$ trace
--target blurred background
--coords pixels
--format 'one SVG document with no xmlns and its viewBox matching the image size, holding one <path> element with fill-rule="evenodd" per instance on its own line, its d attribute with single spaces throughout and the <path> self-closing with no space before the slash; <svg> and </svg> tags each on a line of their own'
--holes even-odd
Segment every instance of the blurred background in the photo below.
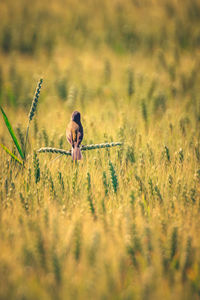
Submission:
<svg viewBox="0 0 200 300">
<path fill-rule="evenodd" d="M 177 98 L 183 93 L 188 93 L 195 85 L 199 68 L 200 30 L 200 2 L 196 0 L 164 0 L 160 1 L 148 0 L 114 0 L 110 1 L 102 0 L 88 0 L 84 1 L 76 0 L 45 0 L 41 1 L 19 0 L 15 2 L 11 0 L 0 0 L 0 104 L 17 107 L 25 107 L 30 104 L 36 83 L 40 77 L 44 77 L 45 87 L 41 102 L 51 98 L 51 102 L 64 101 L 70 101 L 69 96 L 71 92 L 74 96 L 74 105 L 76 100 L 83 103 L 84 99 L 107 98 L 114 98 L 117 102 L 117 97 L 123 97 L 137 92 L 137 85 L 141 86 L 144 77 L 148 77 L 150 82 L 149 93 L 153 95 L 155 89 L 162 90 L 167 89 L 167 94 L 171 94 Z M 131 79 L 135 85 L 134 91 L 129 91 L 129 83 Z"/>
</svg>

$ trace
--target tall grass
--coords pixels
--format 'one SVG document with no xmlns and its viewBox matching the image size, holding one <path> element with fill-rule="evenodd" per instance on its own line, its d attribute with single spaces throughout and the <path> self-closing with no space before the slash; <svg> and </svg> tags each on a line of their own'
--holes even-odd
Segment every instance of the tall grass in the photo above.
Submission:
<svg viewBox="0 0 200 300">
<path fill-rule="evenodd" d="M 199 1 L 187 0 L 182 3 L 173 0 L 157 2 L 149 0 L 145 1 L 71 1 L 43 2 L 37 0 L 30 5 L 27 1 L 14 2 L 9 0 L 0 4 L 0 55 L 2 59 L 0 69 L 0 102 L 13 125 L 12 131 L 23 153 L 25 145 L 24 136 L 34 80 L 42 71 L 45 82 L 41 101 L 37 107 L 37 117 L 30 128 L 29 139 L 31 145 L 25 168 L 19 168 L 16 159 L 23 163 L 17 156 L 17 146 L 10 137 L 3 121 L 0 127 L 0 143 L 9 147 L 1 151 L 0 172 L 0 299 L 157 299 L 198 299 L 200 294 L 200 233 L 200 141 L 199 54 Z M 82 147 L 84 159 L 75 165 L 70 158 L 70 147 L 65 137 L 65 131 L 73 109 L 81 111 L 84 133 Z M 30 119 L 32 119 L 38 99 L 34 98 Z M 13 154 L 9 157 L 4 150 Z"/>
</svg>

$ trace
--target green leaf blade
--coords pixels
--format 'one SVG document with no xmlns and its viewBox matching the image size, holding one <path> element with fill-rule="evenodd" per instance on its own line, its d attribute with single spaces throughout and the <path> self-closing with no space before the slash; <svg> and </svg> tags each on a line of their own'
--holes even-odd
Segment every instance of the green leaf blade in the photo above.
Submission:
<svg viewBox="0 0 200 300">
<path fill-rule="evenodd" d="M 12 127 L 2 107 L 0 107 L 1 111 L 3 115 L 4 120 L 7 127 L 14 142 L 14 144 L 15 144 L 22 159 L 24 159 L 24 155 L 22 151 L 16 136 Z"/>
<path fill-rule="evenodd" d="M 14 155 L 7 147 L 2 144 L 0 144 L 0 145 L 12 158 L 20 164 L 23 165 L 23 162 L 17 158 L 18 157 Z"/>
</svg>

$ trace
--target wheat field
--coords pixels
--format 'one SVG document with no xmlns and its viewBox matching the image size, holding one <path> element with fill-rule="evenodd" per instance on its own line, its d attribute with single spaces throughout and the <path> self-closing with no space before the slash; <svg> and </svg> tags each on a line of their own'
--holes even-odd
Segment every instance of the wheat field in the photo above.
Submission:
<svg viewBox="0 0 200 300">
<path fill-rule="evenodd" d="M 200 295 L 200 83 L 200 5 L 198 0 L 177 0 L 161 1 L 145 0 L 107 1 L 77 0 L 37 1 L 33 2 L 22 0 L 16 1 L 7 0 L 0 3 L 0 104 L 3 111 L 0 118 L 0 152 L 0 300 L 69 299 L 121 299 L 125 300 L 140 299 L 199 299 Z M 74 110 L 81 111 L 84 133 L 83 145 L 107 143 L 120 143 L 115 147 L 83 151 L 83 160 L 76 163 L 66 154 L 37 151 L 43 147 L 71 150 L 64 133 Z M 12 126 L 22 154 L 8 132 L 4 112 Z M 13 153 L 12 158 L 4 147 Z"/>
</svg>

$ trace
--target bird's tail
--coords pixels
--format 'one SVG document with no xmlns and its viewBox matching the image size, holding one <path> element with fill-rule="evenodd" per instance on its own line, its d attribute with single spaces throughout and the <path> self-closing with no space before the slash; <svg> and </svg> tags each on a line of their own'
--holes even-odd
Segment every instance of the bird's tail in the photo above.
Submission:
<svg viewBox="0 0 200 300">
<path fill-rule="evenodd" d="M 82 158 L 82 154 L 80 148 L 75 145 L 73 149 L 72 147 L 72 160 L 81 160 Z"/>
</svg>

